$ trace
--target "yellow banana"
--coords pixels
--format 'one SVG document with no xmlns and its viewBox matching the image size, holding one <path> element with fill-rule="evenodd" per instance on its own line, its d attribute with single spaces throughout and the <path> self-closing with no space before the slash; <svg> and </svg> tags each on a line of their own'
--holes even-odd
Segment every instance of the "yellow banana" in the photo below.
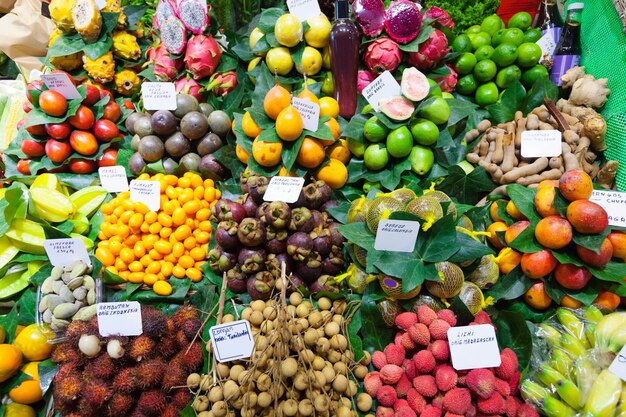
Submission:
<svg viewBox="0 0 626 417">
<path fill-rule="evenodd" d="M 575 409 L 579 409 L 583 405 L 582 394 L 580 390 L 570 379 L 564 379 L 557 381 L 556 386 L 556 390 L 559 395 L 564 402 Z"/>
<path fill-rule="evenodd" d="M 74 204 L 78 212 L 89 218 L 92 216 L 105 199 L 107 195 L 107 191 L 101 186 L 89 186 L 73 193 L 69 198 Z"/>
<path fill-rule="evenodd" d="M 580 356 L 586 353 L 587 350 L 578 338 L 566 332 L 564 332 L 561 336 L 560 340 L 560 344 L 562 348 L 566 350 L 571 356 L 576 357 Z"/>
<path fill-rule="evenodd" d="M 590 346 L 585 335 L 583 322 L 570 310 L 562 307 L 556 310 L 556 314 L 559 321 L 567 331 L 578 339 L 585 348 L 590 348 Z"/>
<path fill-rule="evenodd" d="M 602 313 L 595 305 L 591 305 L 584 308 L 585 328 L 585 334 L 591 346 L 595 347 L 595 329 L 598 323 L 603 317 Z"/>
<path fill-rule="evenodd" d="M 592 389 L 594 381 L 595 381 L 599 373 L 600 369 L 596 360 L 589 355 L 585 356 L 577 359 L 574 371 L 576 376 L 574 380 L 581 391 L 583 399 L 584 400 L 588 397 Z"/>
<path fill-rule="evenodd" d="M 41 217 L 48 221 L 54 222 L 65 221 L 74 213 L 75 209 L 74 205 L 72 202 L 66 195 L 59 191 L 38 187 L 30 189 L 31 197 L 37 212 Z"/>
<path fill-rule="evenodd" d="M 9 229 L 6 234 L 17 248 L 27 253 L 44 255 L 45 251 L 43 245 L 45 238 L 45 233 L 43 228 L 39 223 L 24 219 L 14 219 Z"/>
<path fill-rule="evenodd" d="M 584 407 L 587 416 L 594 417 L 615 417 L 616 406 L 622 393 L 622 382 L 620 378 L 612 373 L 605 369 L 599 375 L 594 382 L 593 387 Z"/>
<path fill-rule="evenodd" d="M 545 385 L 549 387 L 554 387 L 559 380 L 566 379 L 565 376 L 547 364 L 543 362 L 540 366 L 537 371 L 537 375 L 540 381 Z"/>
<path fill-rule="evenodd" d="M 10 240 L 8 236 L 2 236 L 0 239 L 0 269 L 4 268 L 19 252 L 19 250 Z"/>
<path fill-rule="evenodd" d="M 617 410 L 616 417 L 626 417 L 626 383 L 622 383 L 622 389 L 619 402 L 619 405 Z"/>
<path fill-rule="evenodd" d="M 551 354 L 550 366 L 562 374 L 567 377 L 571 377 L 574 366 L 574 361 L 564 350 L 560 349 L 554 349 Z"/>
<path fill-rule="evenodd" d="M 547 397 L 542 401 L 541 408 L 544 413 L 549 417 L 573 417 L 577 415 L 576 411 L 561 401 L 553 397 Z"/>
<path fill-rule="evenodd" d="M 552 346 L 556 347 L 560 346 L 560 342 L 561 332 L 549 325 L 544 323 L 539 324 L 540 330 L 540 336 L 546 339 Z"/>
<path fill-rule="evenodd" d="M 550 391 L 541 385 L 529 379 L 525 379 L 522 383 L 520 387 L 522 393 L 524 398 L 529 401 L 535 405 L 539 405 L 545 398 L 551 396 Z"/>
<path fill-rule="evenodd" d="M 613 340 L 615 334 L 620 330 L 626 328 L 626 313 L 615 312 L 603 317 L 596 325 L 595 334 L 596 347 L 603 351 L 611 350 L 614 348 L 615 344 Z"/>
</svg>

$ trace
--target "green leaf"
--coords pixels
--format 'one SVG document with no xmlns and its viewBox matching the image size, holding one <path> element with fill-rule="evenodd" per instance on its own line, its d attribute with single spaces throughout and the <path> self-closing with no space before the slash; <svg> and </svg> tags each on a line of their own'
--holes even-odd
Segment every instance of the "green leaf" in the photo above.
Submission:
<svg viewBox="0 0 626 417">
<path fill-rule="evenodd" d="M 603 232 L 596 234 L 582 234 L 573 229 L 573 242 L 578 245 L 593 251 L 597 254 L 600 254 L 600 248 L 602 244 L 608 235 L 611 231 L 611 228 L 606 228 Z"/>
<path fill-rule="evenodd" d="M 12 309 L 5 315 L 0 316 L 0 326 L 5 330 L 6 334 L 6 338 L 4 343 L 9 344 L 13 342 L 16 328 L 18 324 L 18 316 L 17 305 L 14 305 Z"/>
<path fill-rule="evenodd" d="M 36 286 L 38 286 L 42 285 L 45 280 L 46 279 L 50 276 L 52 269 L 52 265 L 48 263 L 43 266 L 34 274 L 29 278 L 29 281 Z"/>
<path fill-rule="evenodd" d="M 364 295 L 362 299 L 362 304 L 361 309 L 362 319 L 361 333 L 363 340 L 363 348 L 371 353 L 376 350 L 383 351 L 386 346 L 392 341 L 395 334 L 395 329 L 387 327 L 381 315 L 376 306 L 376 302 L 368 295 Z"/>
<path fill-rule="evenodd" d="M 439 262 L 448 260 L 453 255 L 457 252 L 459 248 L 450 243 L 456 241 L 456 228 L 451 216 L 453 215 L 449 214 L 438 220 L 427 232 L 420 233 L 417 241 L 416 250 L 423 260 L 429 262 Z"/>
<path fill-rule="evenodd" d="M 351 203 L 347 202 L 343 202 L 335 207 L 331 207 L 326 210 L 334 219 L 343 224 L 347 224 L 347 213 L 350 207 L 351 207 Z"/>
<path fill-rule="evenodd" d="M 113 41 L 111 36 L 106 35 L 105 37 L 95 43 L 86 44 L 83 50 L 86 56 L 92 60 L 96 60 L 109 51 L 113 45 Z"/>
<path fill-rule="evenodd" d="M 524 253 L 533 253 L 538 252 L 545 249 L 537 243 L 534 234 L 534 226 L 529 226 L 521 232 L 513 241 L 511 241 L 509 246 L 518 251 Z"/>
<path fill-rule="evenodd" d="M 355 356 L 355 361 L 360 361 L 364 357 L 363 346 L 363 341 L 359 334 L 362 327 L 362 321 L 361 310 L 360 308 L 353 314 L 348 327 L 348 337 L 353 352 Z M 358 299 L 358 296 L 354 295 L 350 297 L 350 301 Z"/>
<path fill-rule="evenodd" d="M 351 118 L 343 134 L 345 137 L 354 139 L 362 143 L 364 139 L 363 130 L 364 126 L 368 119 L 365 115 L 357 114 Z"/>
<path fill-rule="evenodd" d="M 513 120 L 515 112 L 520 108 L 526 95 L 526 91 L 520 81 L 516 81 L 505 89 L 500 100 L 498 102 L 487 107 L 492 119 L 497 123 L 504 123 Z"/>
<path fill-rule="evenodd" d="M 460 166 L 452 165 L 447 176 L 444 180 L 437 188 L 441 191 L 445 192 L 448 196 L 452 197 L 467 204 L 476 204 L 482 197 L 495 188 L 495 184 L 493 183 L 483 167 L 476 167 L 468 176 Z"/>
<path fill-rule="evenodd" d="M 286 170 L 291 171 L 295 163 L 302 144 L 304 140 L 304 133 L 297 140 L 293 142 L 283 143 L 282 159 L 282 163 Z"/>
<path fill-rule="evenodd" d="M 284 14 L 284 11 L 280 8 L 271 8 L 264 10 L 261 14 L 257 27 L 263 32 L 267 34 L 274 31 L 274 25 L 278 18 Z"/>
<path fill-rule="evenodd" d="M 12 223 L 14 219 L 25 219 L 30 198 L 28 191 L 23 183 L 16 182 L 14 186 L 7 190 L 5 194 L 5 198 L 8 204 L 4 212 L 5 220 L 8 224 Z"/>
<path fill-rule="evenodd" d="M 601 268 L 594 268 L 587 266 L 590 272 L 597 278 L 603 281 L 610 281 L 619 283 L 623 284 L 626 276 L 626 263 L 620 263 L 613 261 L 609 261 L 606 265 Z"/>
<path fill-rule="evenodd" d="M 521 314 L 509 311 L 498 311 L 491 315 L 493 323 L 497 330 L 496 335 L 500 349 L 509 348 L 515 352 L 518 358 L 519 366 L 519 370 L 524 370 L 529 366 L 532 352 L 532 337 L 524 319 Z"/>
<path fill-rule="evenodd" d="M 188 405 L 179 412 L 180 417 L 195 417 L 196 415 L 196 413 L 193 408 L 189 405 Z"/>
<path fill-rule="evenodd" d="M 85 46 L 85 44 L 81 37 L 76 33 L 72 34 L 63 34 L 48 48 L 47 59 L 55 57 L 66 56 L 82 51 Z"/>
<path fill-rule="evenodd" d="M 544 99 L 548 98 L 555 102 L 558 98 L 559 92 L 558 86 L 554 85 L 548 77 L 539 77 L 535 82 L 528 93 L 527 96 L 522 105 L 524 116 L 529 113 L 535 108 L 540 106 L 544 103 Z"/>
<path fill-rule="evenodd" d="M 281 143 L 282 141 L 278 135 L 275 129 L 265 129 L 260 133 L 258 137 L 258 141 L 262 142 L 275 143 Z"/>
<path fill-rule="evenodd" d="M 37 290 L 31 286 L 21 293 L 17 302 L 19 310 L 18 323 L 25 326 L 32 324 L 36 321 L 36 315 L 38 311 L 37 300 Z"/>
<path fill-rule="evenodd" d="M 456 99 L 447 99 L 446 102 L 450 109 L 450 117 L 447 123 L 447 126 L 451 126 L 455 125 L 460 121 L 468 117 L 474 113 L 478 109 L 478 105 L 475 104 L 468 101 Z"/>
<path fill-rule="evenodd" d="M 456 231 L 456 246 L 459 247 L 458 251 L 448 259 L 451 262 L 463 262 L 478 259 L 486 255 L 495 253 L 494 251 L 486 245 L 476 240 L 465 233 Z"/>
<path fill-rule="evenodd" d="M 376 254 L 376 259 L 373 263 L 380 271 L 390 276 L 398 278 L 402 280 L 402 289 L 404 293 L 408 293 L 423 283 L 424 280 L 427 275 L 427 267 L 422 259 L 412 258 L 405 253 L 381 251 L 373 251 L 380 252 Z M 368 267 L 370 260 L 368 255 Z"/>
<path fill-rule="evenodd" d="M 417 52 L 421 43 L 425 42 L 431 36 L 434 31 L 434 27 L 427 25 L 422 25 L 419 33 L 417 37 L 408 44 L 399 44 L 400 49 L 406 52 Z"/>
<path fill-rule="evenodd" d="M 275 121 L 271 120 L 266 114 L 262 106 L 253 106 L 246 109 L 256 124 L 262 129 L 270 129 L 275 127 Z"/>
<path fill-rule="evenodd" d="M 32 109 L 28 116 L 27 122 L 25 126 L 26 127 L 43 124 L 52 123 L 62 123 L 70 117 L 74 115 L 80 106 L 82 99 L 75 99 L 71 100 L 68 100 L 68 109 L 65 115 L 61 117 L 56 117 L 50 116 L 45 113 L 40 109 L 36 108 Z"/>
<path fill-rule="evenodd" d="M 372 252 L 374 245 L 375 237 L 369 230 L 365 222 L 358 222 L 356 223 L 352 223 L 339 226 L 337 230 L 349 241 L 353 242 L 367 250 Z"/>
<path fill-rule="evenodd" d="M 541 218 L 535 209 L 534 200 L 536 193 L 536 189 L 534 188 L 527 187 L 517 184 L 511 184 L 506 187 L 508 195 L 515 205 L 523 215 L 527 217 L 531 224 L 536 224 Z"/>
<path fill-rule="evenodd" d="M 506 275 L 500 277 L 498 281 L 484 294 L 491 297 L 495 300 L 493 301 L 506 300 L 514 300 L 520 298 L 535 282 L 523 274 L 519 265 Z"/>
<path fill-rule="evenodd" d="M 123 7 L 124 13 L 126 15 L 128 24 L 131 31 L 136 24 L 136 23 L 140 21 L 145 14 L 148 9 L 148 6 L 140 5 L 131 5 Z"/>
<path fill-rule="evenodd" d="M 42 395 L 45 395 L 50 387 L 55 376 L 58 370 L 58 365 L 54 363 L 49 359 L 46 360 L 38 364 L 38 374 Z"/>
</svg>

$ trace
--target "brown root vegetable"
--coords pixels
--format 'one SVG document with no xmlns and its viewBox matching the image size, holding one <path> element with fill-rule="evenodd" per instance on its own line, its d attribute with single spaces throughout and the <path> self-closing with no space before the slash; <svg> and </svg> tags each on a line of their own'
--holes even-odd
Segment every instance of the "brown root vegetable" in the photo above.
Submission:
<svg viewBox="0 0 626 417">
<path fill-rule="evenodd" d="M 598 108 L 602 107 L 606 102 L 610 93 L 608 86 L 608 78 L 595 79 L 592 75 L 587 75 L 578 79 L 573 83 L 571 93 L 568 101 L 572 104 L 575 105 Z"/>
<path fill-rule="evenodd" d="M 598 115 L 596 118 L 596 116 L 587 118 L 584 122 L 582 131 L 583 135 L 588 136 L 591 141 L 591 147 L 596 151 L 604 151 L 607 147 L 605 139 L 607 126 L 604 118 Z"/>
<path fill-rule="evenodd" d="M 567 100 L 563 99 L 559 99 L 556 104 L 557 109 L 563 113 L 566 113 L 576 118 L 580 121 L 584 123 L 588 118 L 593 117 L 602 117 L 595 110 L 589 107 L 581 106 L 574 105 Z"/>
<path fill-rule="evenodd" d="M 541 174 L 536 174 L 520 178 L 515 182 L 521 185 L 528 186 L 532 184 L 537 184 L 544 180 L 558 180 L 562 176 L 563 172 L 561 169 L 555 168 L 550 170 L 542 172 Z"/>
<path fill-rule="evenodd" d="M 619 162 L 615 160 L 607 161 L 607 162 L 603 168 L 598 172 L 596 179 L 596 183 L 603 188 L 608 189 L 612 189 L 615 183 L 615 179 L 619 166 Z"/>
<path fill-rule="evenodd" d="M 519 178 L 536 174 L 541 172 L 547 168 L 549 163 L 548 158 L 542 157 L 537 159 L 532 163 L 523 167 L 519 167 L 515 168 L 502 176 L 501 183 L 506 184 L 512 183 L 518 180 Z"/>
<path fill-rule="evenodd" d="M 571 88 L 577 80 L 586 76 L 585 67 L 583 66 L 577 66 L 572 68 L 571 68 L 561 77 L 562 87 L 563 89 L 567 89 Z"/>
</svg>

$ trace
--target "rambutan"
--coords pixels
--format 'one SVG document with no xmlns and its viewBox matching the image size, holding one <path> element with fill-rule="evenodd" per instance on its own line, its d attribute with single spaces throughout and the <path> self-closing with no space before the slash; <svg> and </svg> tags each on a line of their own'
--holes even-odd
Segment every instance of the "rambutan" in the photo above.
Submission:
<svg viewBox="0 0 626 417">
<path fill-rule="evenodd" d="M 372 355 L 372 363 L 375 369 L 380 370 L 383 366 L 387 364 L 387 359 L 385 354 L 381 351 L 375 351 Z"/>
<path fill-rule="evenodd" d="M 178 330 L 175 334 L 175 338 L 177 346 L 180 349 L 187 349 L 190 343 L 190 341 L 182 330 Z"/>
<path fill-rule="evenodd" d="M 421 414 L 426 406 L 426 401 L 422 395 L 417 392 L 414 388 L 410 388 L 407 393 L 407 401 L 409 405 L 416 413 Z"/>
<path fill-rule="evenodd" d="M 168 334 L 174 334 L 176 331 L 176 327 L 173 318 L 169 317 L 166 316 L 166 329 Z"/>
<path fill-rule="evenodd" d="M 179 409 L 178 409 L 174 406 L 170 404 L 166 406 L 162 412 L 161 411 L 160 417 L 179 417 Z"/>
<path fill-rule="evenodd" d="M 442 410 L 431 405 L 426 405 L 423 411 L 420 415 L 420 417 L 441 417 L 442 415 Z"/>
<path fill-rule="evenodd" d="M 420 305 L 417 310 L 417 314 L 419 322 L 428 326 L 437 318 L 437 313 L 429 307 L 425 305 Z"/>
<path fill-rule="evenodd" d="M 81 357 L 76 349 L 68 342 L 64 342 L 56 346 L 51 355 L 51 360 L 55 363 L 63 363 L 78 362 Z"/>
<path fill-rule="evenodd" d="M 198 318 L 191 318 L 184 321 L 182 326 L 182 330 L 185 335 L 189 341 L 192 341 L 196 336 L 202 327 L 202 321 Z"/>
<path fill-rule="evenodd" d="M 141 361 L 154 355 L 155 347 L 155 343 L 152 339 L 145 335 L 140 335 L 133 340 L 130 345 L 129 353 L 130 357 L 137 361 Z"/>
<path fill-rule="evenodd" d="M 90 362 L 85 368 L 84 374 L 97 378 L 105 379 L 109 379 L 117 373 L 118 367 L 116 363 L 107 353 L 102 354 L 95 359 Z"/>
<path fill-rule="evenodd" d="M 413 356 L 413 360 L 415 364 L 415 368 L 417 372 L 424 374 L 429 373 L 434 369 L 436 363 L 435 359 L 433 355 L 430 351 L 426 350 L 420 350 Z"/>
<path fill-rule="evenodd" d="M 54 398 L 61 403 L 70 403 L 76 400 L 80 395 L 82 387 L 81 381 L 77 373 L 70 375 L 66 375 L 60 378 L 56 375 L 54 379 Z"/>
<path fill-rule="evenodd" d="M 452 310 L 446 309 L 444 309 L 437 312 L 437 317 L 438 319 L 446 321 L 450 326 L 450 327 L 454 327 L 457 323 L 456 316 Z"/>
<path fill-rule="evenodd" d="M 186 388 L 177 389 L 172 396 L 171 404 L 178 410 L 182 409 L 189 404 L 194 397 L 194 395 Z"/>
<path fill-rule="evenodd" d="M 397 396 L 396 392 L 393 387 L 385 385 L 379 388 L 377 392 L 376 398 L 380 404 L 385 407 L 392 407 L 397 400 Z"/>
<path fill-rule="evenodd" d="M 435 340 L 428 346 L 428 350 L 430 350 L 437 361 L 447 361 L 449 357 L 449 343 L 445 340 Z"/>
<path fill-rule="evenodd" d="M 477 402 L 477 407 L 480 412 L 488 414 L 498 414 L 502 413 L 505 405 L 504 399 L 498 392 L 494 392 L 489 398 L 479 398 Z"/>
<path fill-rule="evenodd" d="M 432 397 L 436 395 L 438 390 L 436 384 L 434 377 L 430 375 L 419 375 L 413 379 L 413 385 L 416 390 L 420 394 L 425 397 Z"/>
<path fill-rule="evenodd" d="M 82 416 L 98 416 L 103 415 L 102 410 L 98 407 L 87 400 L 83 398 L 78 403 L 77 409 L 78 413 Z"/>
<path fill-rule="evenodd" d="M 174 323 L 176 328 L 181 328 L 183 322 L 188 319 L 193 318 L 198 318 L 197 310 L 192 306 L 186 305 L 180 307 L 176 312 L 173 317 Z"/>
<path fill-rule="evenodd" d="M 91 404 L 97 408 L 101 407 L 111 398 L 112 394 L 112 390 L 109 384 L 103 380 L 94 378 L 94 379 L 85 380 L 82 387 L 82 395 L 83 399 Z"/>
<path fill-rule="evenodd" d="M 487 398 L 491 397 L 495 389 L 496 379 L 492 371 L 484 368 L 478 368 L 470 371 L 467 376 L 466 381 L 467 386 L 470 390 L 481 398 L 487 399 Z"/>
<path fill-rule="evenodd" d="M 165 394 L 161 391 L 156 389 L 151 389 L 142 393 L 137 403 L 137 409 L 141 410 L 147 414 L 151 415 L 160 413 L 165 409 L 166 405 L 166 398 Z"/>
<path fill-rule="evenodd" d="M 66 376 L 76 375 L 79 371 L 78 372 L 78 367 L 76 364 L 72 363 L 65 363 L 61 365 L 60 365 L 54 379 L 55 382 L 62 379 L 68 377 Z"/>
<path fill-rule="evenodd" d="M 163 376 L 162 385 L 165 390 L 168 391 L 175 387 L 186 386 L 186 382 L 188 374 L 180 365 L 171 365 L 166 367 L 165 375 Z"/>
<path fill-rule="evenodd" d="M 149 388 L 158 385 L 167 371 L 167 366 L 161 359 L 150 359 L 143 362 L 136 366 L 135 371 L 135 375 L 139 385 L 142 388 Z"/>
<path fill-rule="evenodd" d="M 177 355 L 180 359 L 180 363 L 183 369 L 184 369 L 188 372 L 193 372 L 197 370 L 201 367 L 204 362 L 203 351 L 203 346 L 200 342 L 196 341 L 187 349 L 181 351 Z"/>
<path fill-rule="evenodd" d="M 447 331 L 452 326 L 446 321 L 440 318 L 436 319 L 430 324 L 429 329 L 432 338 L 436 340 L 447 340 Z"/>
<path fill-rule="evenodd" d="M 394 344 L 390 344 L 385 347 L 384 352 L 386 359 L 386 363 L 389 364 L 400 366 L 405 358 L 405 354 L 406 354 L 405 350 L 402 346 Z"/>
<path fill-rule="evenodd" d="M 152 307 L 148 307 L 144 306 L 141 310 L 142 324 L 143 334 L 153 339 L 159 339 L 165 334 L 167 330 L 167 326 L 166 317 L 162 312 Z"/>
<path fill-rule="evenodd" d="M 107 405 L 107 412 L 110 417 L 115 417 L 124 416 L 130 414 L 131 410 L 134 405 L 134 398 L 128 394 L 116 393 L 111 398 Z"/>
<path fill-rule="evenodd" d="M 112 385 L 115 391 L 118 391 L 122 393 L 130 393 L 134 391 L 139 388 L 136 374 L 134 366 L 127 368 L 123 368 L 118 372 L 113 381 Z"/>
<path fill-rule="evenodd" d="M 443 399 L 443 406 L 446 411 L 458 414 L 464 415 L 470 406 L 471 404 L 471 398 L 470 391 L 465 388 L 454 388 L 446 393 Z"/>
<path fill-rule="evenodd" d="M 435 373 L 435 378 L 436 384 L 439 390 L 445 392 L 450 390 L 456 386 L 457 382 L 457 374 L 455 370 L 450 366 L 446 365 L 441 365 L 443 366 L 438 367 Z"/>
<path fill-rule="evenodd" d="M 180 350 L 175 339 L 170 337 L 165 337 L 161 339 L 158 345 L 158 353 L 162 358 L 168 359 L 175 355 Z"/>
<path fill-rule="evenodd" d="M 412 389 L 412 383 L 410 379 L 404 374 L 403 373 L 399 380 L 395 385 L 396 392 L 398 397 L 400 398 L 404 398 L 407 396 L 409 389 Z"/>
<path fill-rule="evenodd" d="M 63 344 L 67 343 L 72 346 L 77 347 L 80 337 L 85 334 L 97 334 L 97 326 L 94 333 L 93 327 L 89 321 L 74 320 L 69 323 L 67 327 L 65 332 L 65 336 L 67 341 Z"/>
</svg>

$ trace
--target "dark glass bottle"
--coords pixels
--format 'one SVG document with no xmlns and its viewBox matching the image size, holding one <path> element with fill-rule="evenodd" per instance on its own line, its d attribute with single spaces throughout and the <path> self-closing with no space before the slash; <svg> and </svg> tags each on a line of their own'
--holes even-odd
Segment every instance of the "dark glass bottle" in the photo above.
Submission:
<svg viewBox="0 0 626 417">
<path fill-rule="evenodd" d="M 347 0 L 337 0 L 335 6 L 335 13 L 336 19 L 333 24 L 331 29 L 329 42 L 331 59 L 331 69 L 334 82 L 335 92 L 335 98 L 339 104 L 339 114 L 345 118 L 350 118 L 355 114 L 357 105 L 357 77 L 359 61 L 359 49 L 360 35 L 356 25 L 349 19 L 349 4 Z"/>
<path fill-rule="evenodd" d="M 557 6 L 556 0 L 543 0 L 541 3 L 541 8 L 539 17 L 537 22 L 537 26 L 541 29 L 544 34 L 546 30 L 556 27 L 562 28 L 563 24 L 563 20 Z M 558 41 L 558 37 L 554 39 Z"/>
<path fill-rule="evenodd" d="M 562 31 L 553 56 L 553 64 L 551 72 L 551 76 L 552 82 L 560 86 L 561 84 L 561 76 L 566 73 L 569 69 L 578 65 L 580 61 L 581 52 L 580 35 L 580 29 L 582 18 L 582 11 L 584 7 L 584 3 L 572 3 L 568 6 L 567 13 L 567 17 L 565 25 Z"/>
</svg>

